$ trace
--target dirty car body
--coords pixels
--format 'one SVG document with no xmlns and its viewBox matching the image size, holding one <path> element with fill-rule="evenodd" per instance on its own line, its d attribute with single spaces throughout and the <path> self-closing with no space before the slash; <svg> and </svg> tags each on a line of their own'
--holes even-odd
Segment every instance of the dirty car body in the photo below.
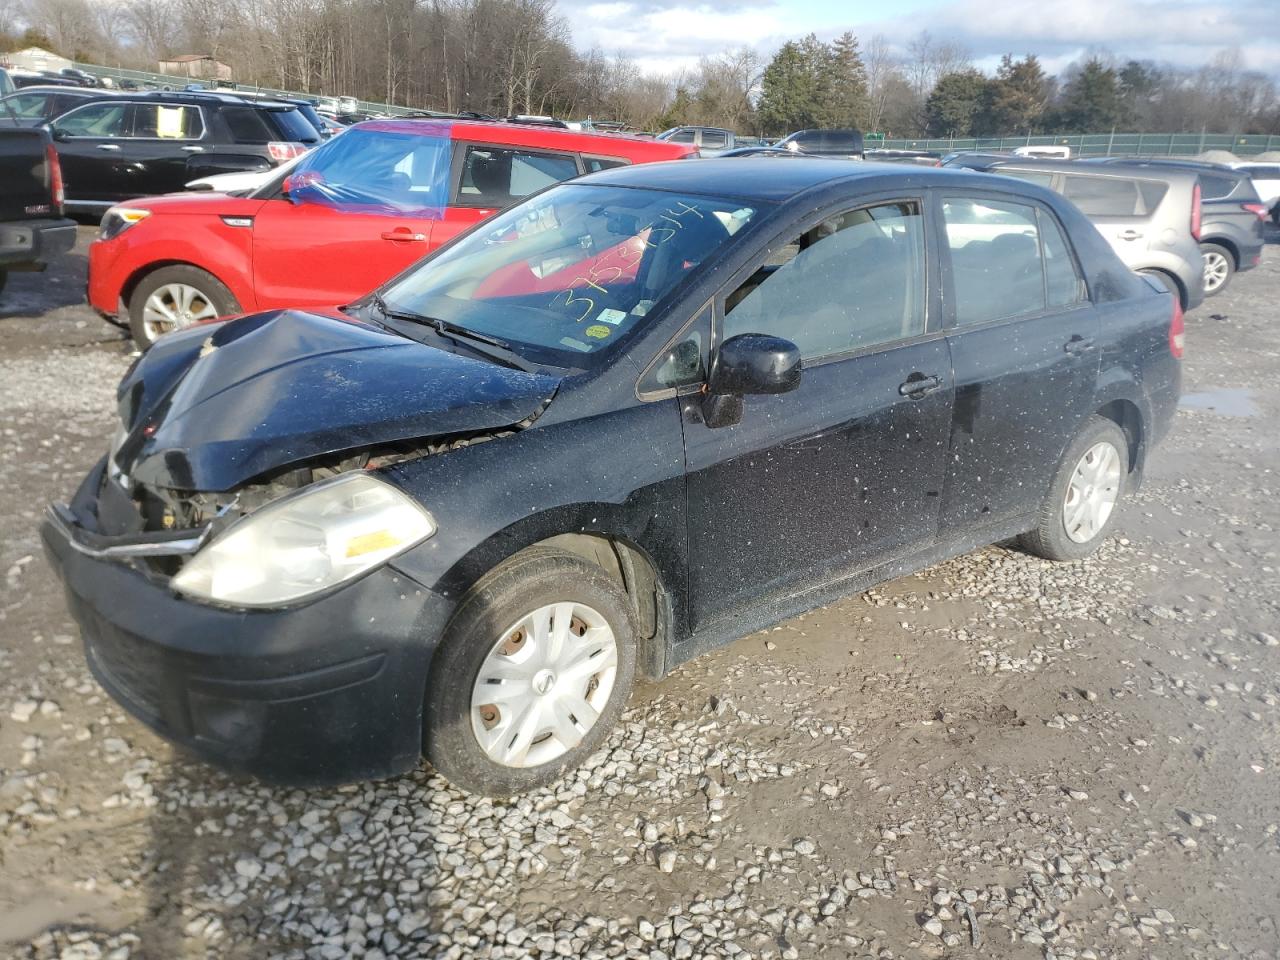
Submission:
<svg viewBox="0 0 1280 960">
<path fill-rule="evenodd" d="M 42 531 L 99 681 L 145 723 L 212 760 L 274 780 L 312 784 L 391 775 L 415 767 L 423 754 L 427 691 L 459 609 L 482 578 L 532 546 L 551 544 L 593 560 L 625 589 L 638 675 L 660 677 L 682 661 L 780 619 L 948 556 L 1033 529 L 1058 462 L 1083 426 L 1102 416 L 1124 430 L 1131 485 L 1171 420 L 1180 381 L 1170 296 L 1127 270 L 1077 210 L 1055 193 L 1005 178 L 887 165 L 741 159 L 626 167 L 554 187 L 463 235 L 349 309 L 272 311 L 167 335 L 136 363 L 119 388 L 121 434 L 69 503 L 52 509 Z M 190 569 L 242 524 L 354 477 L 405 505 L 404 520 L 431 532 L 350 579 L 291 599 L 237 602 L 187 590 Z M 1070 238 L 1053 262 L 1076 286 L 1029 281 L 1021 316 L 959 316 L 989 268 L 1011 269 L 991 245 L 1007 223 L 1028 223 Z M 898 293 L 872 269 L 853 271 L 864 314 L 787 307 L 796 292 L 846 283 L 852 266 L 801 257 L 847 231 L 872 230 L 848 255 L 901 264 L 909 286 Z M 565 266 L 540 238 L 585 222 L 572 245 L 591 254 Z M 394 541 L 395 530 L 347 539 L 347 554 Z M 773 377 L 767 394 L 742 387 L 752 376 Z M 758 289 L 786 294 L 761 302 Z"/>
</svg>

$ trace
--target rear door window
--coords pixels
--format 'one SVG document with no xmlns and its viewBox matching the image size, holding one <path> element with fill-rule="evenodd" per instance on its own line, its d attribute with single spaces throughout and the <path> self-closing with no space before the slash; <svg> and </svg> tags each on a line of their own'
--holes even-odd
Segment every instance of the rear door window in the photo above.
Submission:
<svg viewBox="0 0 1280 960">
<path fill-rule="evenodd" d="M 727 136 L 724 131 L 714 130 L 702 130 L 701 146 L 710 149 L 722 149 L 726 147 L 728 142 Z"/>
<path fill-rule="evenodd" d="M 1139 181 L 1134 179 L 1115 177 L 1068 175 L 1064 177 L 1063 193 L 1087 216 L 1105 216 L 1128 217 L 1149 215 L 1158 203 L 1151 203 L 1152 196 L 1157 192 L 1162 197 L 1166 185 Z"/>
<path fill-rule="evenodd" d="M 157 103 L 138 103 L 133 107 L 132 137 L 142 139 L 187 140 L 199 139 L 203 134 L 203 121 L 199 109 L 193 106 Z"/>
<path fill-rule="evenodd" d="M 957 325 L 964 326 L 1044 312 L 1047 308 L 1065 306 L 1082 300 L 1085 293 L 1065 239 L 1054 219 L 1036 206 L 984 198 L 950 198 L 943 201 L 943 215 L 952 268 Z"/>
<path fill-rule="evenodd" d="M 1047 188 L 1052 188 L 1053 174 L 1040 172 L 997 167 L 992 172 L 1013 177 Z"/>
<path fill-rule="evenodd" d="M 469 145 L 465 152 L 458 193 L 458 203 L 469 206 L 504 207 L 551 184 L 576 177 L 579 172 L 575 157 L 570 154 L 545 153 L 516 148 Z"/>
</svg>

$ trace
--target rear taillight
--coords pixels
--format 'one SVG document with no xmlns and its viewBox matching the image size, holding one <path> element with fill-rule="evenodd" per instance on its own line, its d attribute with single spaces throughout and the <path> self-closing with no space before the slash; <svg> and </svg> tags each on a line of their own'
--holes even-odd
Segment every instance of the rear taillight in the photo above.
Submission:
<svg viewBox="0 0 1280 960">
<path fill-rule="evenodd" d="M 1184 349 L 1184 330 L 1183 311 L 1179 297 L 1176 293 L 1172 295 L 1173 305 L 1173 311 L 1169 331 L 1169 348 L 1172 355 L 1175 359 L 1182 359 Z"/>
<path fill-rule="evenodd" d="M 1193 239 L 1199 242 L 1201 233 L 1202 207 L 1201 188 L 1198 182 L 1193 188 L 1190 230 Z"/>
<path fill-rule="evenodd" d="M 306 152 L 306 146 L 300 143 L 288 142 L 271 142 L 266 145 L 271 159 L 277 163 L 282 163 L 292 159 Z"/>
<path fill-rule="evenodd" d="M 1241 208 L 1256 215 L 1259 220 L 1266 221 L 1269 217 L 1269 210 L 1264 204 L 1258 203 L 1242 203 Z"/>
<path fill-rule="evenodd" d="M 58 155 L 52 144 L 46 146 L 46 161 L 50 193 L 57 214 L 62 216 L 65 200 L 65 194 L 63 178 Z"/>
</svg>

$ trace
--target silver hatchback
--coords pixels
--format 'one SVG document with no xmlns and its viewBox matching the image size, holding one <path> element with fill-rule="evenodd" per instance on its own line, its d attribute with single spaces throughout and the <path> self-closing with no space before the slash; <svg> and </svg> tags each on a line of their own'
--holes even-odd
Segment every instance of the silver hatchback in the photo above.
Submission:
<svg viewBox="0 0 1280 960">
<path fill-rule="evenodd" d="M 1201 209 L 1197 172 L 1121 163 L 1093 164 L 1076 161 L 1010 161 L 991 166 L 990 172 L 1026 179 L 1059 192 L 1076 204 L 1130 268 L 1157 279 L 1179 298 L 1185 311 L 1198 306 L 1204 299 L 1204 264 L 1198 237 Z"/>
</svg>

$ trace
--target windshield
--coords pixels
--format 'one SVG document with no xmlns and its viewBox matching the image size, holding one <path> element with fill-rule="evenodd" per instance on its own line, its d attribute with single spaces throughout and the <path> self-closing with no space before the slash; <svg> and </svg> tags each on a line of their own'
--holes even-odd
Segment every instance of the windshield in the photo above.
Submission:
<svg viewBox="0 0 1280 960">
<path fill-rule="evenodd" d="M 593 366 L 593 358 L 626 339 L 699 266 L 712 260 L 757 212 L 733 200 L 601 185 L 575 184 L 556 187 L 502 214 L 382 292 L 388 310 L 420 314 L 498 338 L 535 361 L 575 367 Z"/>
<path fill-rule="evenodd" d="M 296 203 L 319 204 L 350 212 L 403 214 L 437 219 L 443 216 L 449 193 L 451 144 L 447 125 L 424 122 L 414 131 L 380 129 L 377 125 L 353 127 L 307 153 L 289 175 L 289 195 Z"/>
</svg>

